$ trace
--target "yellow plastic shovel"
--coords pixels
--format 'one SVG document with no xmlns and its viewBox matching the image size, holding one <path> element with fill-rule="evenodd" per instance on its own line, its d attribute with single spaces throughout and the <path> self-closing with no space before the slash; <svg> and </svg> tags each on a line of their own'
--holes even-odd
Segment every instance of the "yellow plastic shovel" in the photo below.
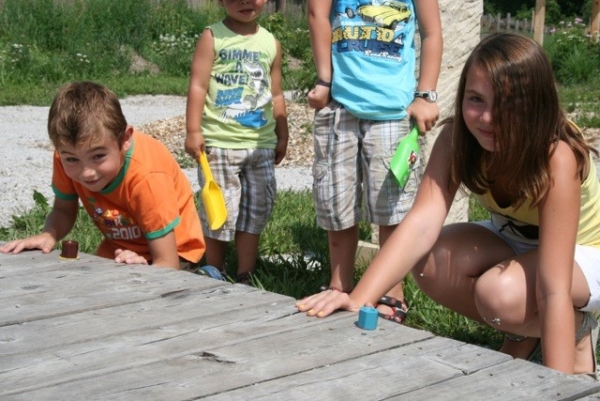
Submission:
<svg viewBox="0 0 600 401">
<path fill-rule="evenodd" d="M 223 194 L 219 186 L 214 180 L 204 151 L 202 151 L 199 156 L 199 160 L 205 179 L 205 184 L 201 192 L 202 199 L 205 209 L 209 226 L 211 230 L 217 230 L 224 224 L 227 218 L 227 210 Z"/>
</svg>

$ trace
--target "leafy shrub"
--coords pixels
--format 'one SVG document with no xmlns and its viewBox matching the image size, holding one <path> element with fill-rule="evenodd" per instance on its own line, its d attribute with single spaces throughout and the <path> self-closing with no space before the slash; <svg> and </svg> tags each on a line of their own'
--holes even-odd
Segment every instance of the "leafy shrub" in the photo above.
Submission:
<svg viewBox="0 0 600 401">
<path fill-rule="evenodd" d="M 554 35 L 548 36 L 545 42 L 545 49 L 550 59 L 557 81 L 563 84 L 585 84 L 596 78 L 600 72 L 600 45 L 586 37 L 583 28 L 575 28 L 559 32 Z"/>
<path fill-rule="evenodd" d="M 306 22 L 306 17 L 303 15 L 290 16 L 279 13 L 274 13 L 269 15 L 262 15 L 260 22 L 261 26 L 270 31 L 277 39 L 281 44 L 284 59 L 283 68 L 284 87 L 288 89 L 293 89 L 301 93 L 305 93 L 314 86 L 316 78 L 316 69 L 314 65 L 310 41 L 310 37 Z M 299 64 L 299 68 L 291 68 L 290 63 L 290 57 L 295 58 Z"/>
</svg>

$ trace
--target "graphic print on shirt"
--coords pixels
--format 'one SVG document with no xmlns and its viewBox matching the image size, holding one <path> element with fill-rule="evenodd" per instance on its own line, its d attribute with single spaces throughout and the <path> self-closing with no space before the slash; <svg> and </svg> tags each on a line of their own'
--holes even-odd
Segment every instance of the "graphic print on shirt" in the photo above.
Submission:
<svg viewBox="0 0 600 401">
<path fill-rule="evenodd" d="M 131 240 L 141 238 L 143 235 L 140 227 L 134 219 L 122 210 L 105 208 L 99 207 L 97 204 L 94 208 L 94 212 L 92 215 L 92 219 L 108 240 Z"/>
<path fill-rule="evenodd" d="M 234 120 L 244 127 L 259 128 L 267 123 L 264 113 L 263 107 L 271 102 L 272 97 L 269 85 L 268 69 L 259 62 L 260 53 L 253 51 L 224 49 L 219 54 L 220 62 L 230 63 L 235 66 L 231 73 L 217 74 L 215 77 L 218 82 L 231 88 L 217 91 L 215 105 L 218 109 L 222 109 L 221 115 L 222 121 Z"/>
<path fill-rule="evenodd" d="M 332 26 L 333 30 L 332 42 L 338 53 L 357 51 L 373 57 L 383 57 L 401 60 L 404 46 L 404 27 L 413 15 L 410 3 L 394 0 L 337 0 L 334 5 Z"/>
</svg>

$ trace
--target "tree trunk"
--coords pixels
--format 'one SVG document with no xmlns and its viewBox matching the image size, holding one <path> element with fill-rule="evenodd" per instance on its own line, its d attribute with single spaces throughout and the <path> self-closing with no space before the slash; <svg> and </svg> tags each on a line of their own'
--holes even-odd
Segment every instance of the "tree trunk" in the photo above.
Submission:
<svg viewBox="0 0 600 401">
<path fill-rule="evenodd" d="M 534 39 L 540 46 L 543 45 L 544 34 L 545 20 L 545 12 L 546 0 L 536 0 L 535 12 L 534 17 Z"/>
<path fill-rule="evenodd" d="M 593 0 L 591 21 L 590 30 L 591 37 L 597 41 L 599 40 L 600 36 L 599 28 L 600 24 L 600 0 Z"/>
<path fill-rule="evenodd" d="M 286 0 L 275 0 L 275 6 L 276 12 L 285 13 L 286 9 Z"/>
</svg>

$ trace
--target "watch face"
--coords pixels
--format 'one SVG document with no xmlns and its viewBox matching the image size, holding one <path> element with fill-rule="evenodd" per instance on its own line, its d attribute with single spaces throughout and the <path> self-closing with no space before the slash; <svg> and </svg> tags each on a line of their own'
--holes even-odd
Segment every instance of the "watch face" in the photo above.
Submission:
<svg viewBox="0 0 600 401">
<path fill-rule="evenodd" d="M 436 102 L 438 97 L 437 92 L 432 90 L 430 91 L 416 91 L 414 96 L 423 98 L 429 102 Z"/>
</svg>

